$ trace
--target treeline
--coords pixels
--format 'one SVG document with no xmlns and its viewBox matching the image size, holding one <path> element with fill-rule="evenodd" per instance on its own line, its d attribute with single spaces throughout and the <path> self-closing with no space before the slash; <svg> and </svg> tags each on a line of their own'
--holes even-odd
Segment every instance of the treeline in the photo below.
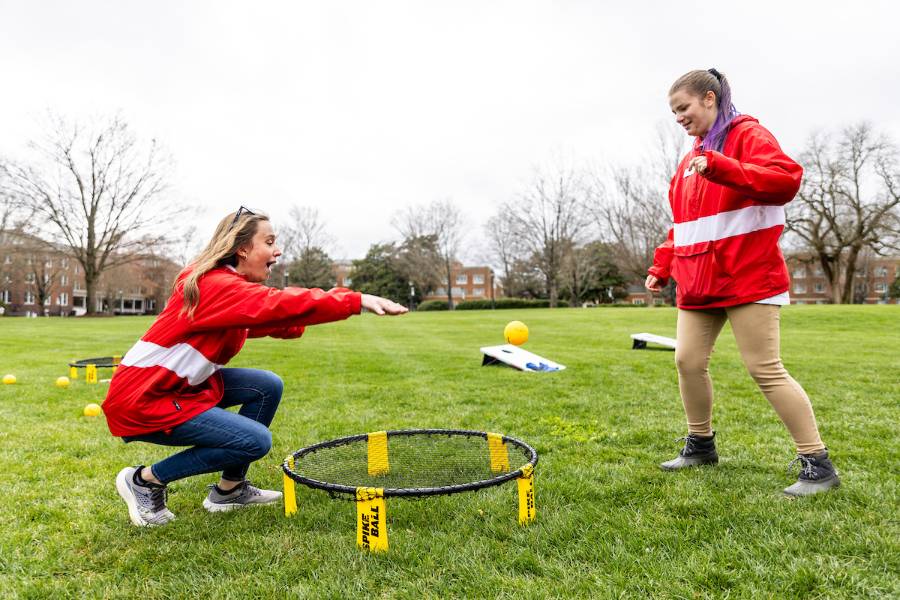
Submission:
<svg viewBox="0 0 900 600">
<path fill-rule="evenodd" d="M 518 191 L 501 203 L 486 224 L 470 223 L 450 198 L 404 208 L 391 219 L 398 239 L 371 245 L 365 257 L 352 261 L 352 288 L 415 304 L 436 290 L 446 289 L 448 308 L 453 308 L 453 273 L 463 254 L 495 267 L 504 297 L 548 300 L 548 305 L 612 302 L 626 294 L 628 285 L 640 283 L 671 222 L 667 198 L 668 185 L 689 142 L 678 126 L 661 126 L 640 165 L 578 164 L 561 160 L 535 169 Z M 92 310 L 99 276 L 110 268 L 153 254 L 166 254 L 184 263 L 190 260 L 187 243 L 196 237 L 184 231 L 185 210 L 179 207 L 169 188 L 171 159 L 154 140 L 142 142 L 120 118 L 86 126 L 53 117 L 43 137 L 30 143 L 28 159 L 0 161 L 0 230 L 32 233 L 66 250 L 84 269 L 88 311 Z M 865 122 L 838 131 L 813 133 L 796 157 L 805 170 L 801 191 L 787 209 L 786 248 L 809 262 L 822 266 L 834 303 L 852 302 L 857 270 L 867 255 L 900 253 L 900 153 L 894 142 Z M 326 288 L 335 283 L 331 246 L 334 242 L 316 208 L 294 206 L 280 229 L 285 258 L 273 283 Z"/>
</svg>

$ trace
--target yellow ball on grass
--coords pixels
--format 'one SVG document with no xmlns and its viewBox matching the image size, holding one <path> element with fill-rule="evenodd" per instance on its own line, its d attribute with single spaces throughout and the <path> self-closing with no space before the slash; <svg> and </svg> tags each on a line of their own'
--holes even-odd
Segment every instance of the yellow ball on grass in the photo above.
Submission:
<svg viewBox="0 0 900 600">
<path fill-rule="evenodd" d="M 68 377 L 62 376 L 57 378 L 55 384 L 57 387 L 66 388 L 70 385 L 70 381 Z"/>
<path fill-rule="evenodd" d="M 86 405 L 83 412 L 84 416 L 91 417 L 99 416 L 102 412 L 101 407 L 95 403 L 91 403 Z"/>
<path fill-rule="evenodd" d="M 529 333 L 527 326 L 523 323 L 519 321 L 512 321 L 508 323 L 504 329 L 504 337 L 507 343 L 515 345 L 521 345 L 527 342 Z"/>
<path fill-rule="evenodd" d="M 3 377 L 2 382 L 7 385 L 14 384 L 17 382 L 15 375 L 11 374 L 7 374 Z"/>
</svg>

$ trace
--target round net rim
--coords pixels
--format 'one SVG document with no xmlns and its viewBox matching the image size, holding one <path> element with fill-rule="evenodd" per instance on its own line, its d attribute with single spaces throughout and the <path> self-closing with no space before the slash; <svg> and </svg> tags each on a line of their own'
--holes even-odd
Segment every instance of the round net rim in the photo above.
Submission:
<svg viewBox="0 0 900 600">
<path fill-rule="evenodd" d="M 68 363 L 68 367 L 84 368 L 90 365 L 93 365 L 97 367 L 113 367 L 119 365 L 115 361 L 115 356 L 106 356 L 104 357 L 98 357 L 78 360 Z"/>
<path fill-rule="evenodd" d="M 443 495 L 473 491 L 499 485 L 522 476 L 526 467 L 531 466 L 534 470 L 538 461 L 537 451 L 528 444 L 516 438 L 502 435 L 502 442 L 513 445 L 527 452 L 529 460 L 518 468 L 489 479 L 459 484 L 433 487 L 383 488 L 383 497 L 413 497 Z M 321 481 L 303 476 L 290 469 L 287 458 L 282 464 L 282 471 L 294 481 L 311 488 L 324 490 L 332 494 L 346 494 L 355 496 L 358 487 Z M 407 429 L 386 431 L 387 437 L 398 436 L 437 435 L 479 437 L 487 439 L 488 433 L 483 431 L 452 429 Z M 367 440 L 369 433 L 343 437 L 318 443 L 298 450 L 291 454 L 295 461 L 305 455 L 330 448 Z"/>
</svg>

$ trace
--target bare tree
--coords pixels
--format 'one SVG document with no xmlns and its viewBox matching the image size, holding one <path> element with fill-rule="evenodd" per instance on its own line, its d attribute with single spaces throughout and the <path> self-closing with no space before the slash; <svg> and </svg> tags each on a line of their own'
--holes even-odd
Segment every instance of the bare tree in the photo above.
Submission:
<svg viewBox="0 0 900 600">
<path fill-rule="evenodd" d="M 281 263 L 283 285 L 287 286 L 291 278 L 304 287 L 317 287 L 332 279 L 330 273 L 325 273 L 324 266 L 327 261 L 330 265 L 329 250 L 335 239 L 328 233 L 326 225 L 315 207 L 293 205 L 289 212 L 289 217 L 279 236 L 280 245 L 287 259 Z"/>
<path fill-rule="evenodd" d="M 29 210 L 22 198 L 15 190 L 9 166 L 4 162 L 0 161 L 0 232 L 11 231 L 22 231 L 28 229 L 33 212 Z"/>
<path fill-rule="evenodd" d="M 566 253 L 576 244 L 580 242 L 590 223 L 587 206 L 595 201 L 595 191 L 588 183 L 583 172 L 573 167 L 558 164 L 543 170 L 536 170 L 529 186 L 516 203 L 507 203 L 500 209 L 511 215 L 517 231 L 526 249 L 531 254 L 545 279 L 551 307 L 556 307 L 558 302 L 560 278 Z"/>
<path fill-rule="evenodd" d="M 433 237 L 434 242 L 440 262 L 443 279 L 447 284 L 448 308 L 453 309 L 452 286 L 452 267 L 457 262 L 464 236 L 463 232 L 464 222 L 461 211 L 450 199 L 435 201 L 427 205 L 409 207 L 394 217 L 393 225 L 405 239 Z"/>
<path fill-rule="evenodd" d="M 592 212 L 601 231 L 601 235 L 611 246 L 617 263 L 625 276 L 631 280 L 643 280 L 652 261 L 656 247 L 664 241 L 672 221 L 671 211 L 667 198 L 670 182 L 688 146 L 688 140 L 679 126 L 667 122 L 658 124 L 656 145 L 648 152 L 649 160 L 643 165 L 630 167 L 616 166 L 594 172 L 595 187 L 604 191 L 601 201 L 592 206 Z"/>
<path fill-rule="evenodd" d="M 84 269 L 88 314 L 94 314 L 96 287 L 101 275 L 110 268 L 136 260 L 144 252 L 158 249 L 168 241 L 166 227 L 176 222 L 180 212 L 164 200 L 168 162 L 161 154 L 155 140 L 146 145 L 140 144 L 125 122 L 116 117 L 96 127 L 85 127 L 51 116 L 51 124 L 45 138 L 30 145 L 38 156 L 31 164 L 11 166 L 13 189 L 36 214 L 46 220 L 48 231 L 61 241 Z"/>
<path fill-rule="evenodd" d="M 509 212 L 508 206 L 501 206 L 500 210 L 493 216 L 489 218 L 484 228 L 487 238 L 487 244 L 491 261 L 501 266 L 503 274 L 501 279 L 505 295 L 509 296 L 514 295 L 513 284 L 514 275 L 513 271 L 516 263 L 524 258 L 527 252 L 517 231 L 515 218 L 513 213 Z"/>
<path fill-rule="evenodd" d="M 900 250 L 900 176 L 897 147 L 883 135 L 877 135 L 866 122 L 845 128 L 836 138 L 820 132 L 812 135 L 800 159 L 805 171 L 803 184 L 795 200 L 788 206 L 787 228 L 821 266 L 831 290 L 834 303 L 853 302 L 854 279 L 860 257 L 867 247 L 877 254 Z"/>
</svg>

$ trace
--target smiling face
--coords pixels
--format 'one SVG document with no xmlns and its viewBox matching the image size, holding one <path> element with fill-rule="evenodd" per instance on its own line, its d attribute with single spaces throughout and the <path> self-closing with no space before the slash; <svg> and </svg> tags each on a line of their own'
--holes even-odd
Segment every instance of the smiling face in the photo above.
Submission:
<svg viewBox="0 0 900 600">
<path fill-rule="evenodd" d="M 714 123 L 718 113 L 715 92 L 709 91 L 702 97 L 692 94 L 682 87 L 669 96 L 670 106 L 678 124 L 682 126 L 689 135 L 697 137 L 705 136 Z"/>
<path fill-rule="evenodd" d="M 276 262 L 278 257 L 282 254 L 276 243 L 276 236 L 269 220 L 260 220 L 257 224 L 257 230 L 252 240 L 252 245 L 240 248 L 237 254 L 238 260 L 237 271 L 246 277 L 248 281 L 260 283 L 268 279 L 271 272 L 271 268 Z"/>
</svg>

